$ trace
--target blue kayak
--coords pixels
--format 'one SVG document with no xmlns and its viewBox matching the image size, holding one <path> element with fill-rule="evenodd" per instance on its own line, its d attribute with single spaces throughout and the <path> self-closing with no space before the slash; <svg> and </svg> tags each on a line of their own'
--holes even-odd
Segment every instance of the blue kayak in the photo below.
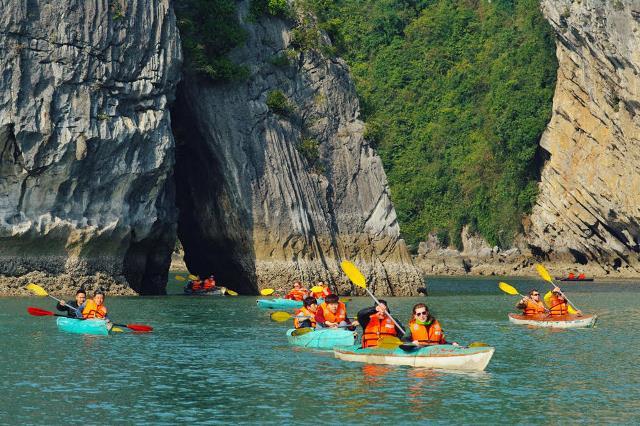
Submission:
<svg viewBox="0 0 640 426">
<path fill-rule="evenodd" d="M 349 346 L 354 344 L 356 333 L 342 328 L 337 329 L 331 328 L 322 328 L 297 336 L 291 335 L 296 329 L 291 329 L 287 331 L 287 337 L 290 345 L 316 349 L 321 349 L 330 350 L 335 346 Z"/>
<path fill-rule="evenodd" d="M 108 335 L 107 323 L 106 320 L 96 319 L 91 319 L 85 320 L 63 317 L 57 317 L 57 326 L 59 330 L 69 333 L 99 335 Z"/>
<path fill-rule="evenodd" d="M 303 305 L 303 301 L 297 301 L 288 299 L 280 298 L 275 298 L 273 299 L 258 299 L 256 303 L 258 307 L 263 309 L 284 310 L 288 310 L 301 308 Z M 318 305 L 325 301 L 322 299 L 318 299 Z"/>
</svg>

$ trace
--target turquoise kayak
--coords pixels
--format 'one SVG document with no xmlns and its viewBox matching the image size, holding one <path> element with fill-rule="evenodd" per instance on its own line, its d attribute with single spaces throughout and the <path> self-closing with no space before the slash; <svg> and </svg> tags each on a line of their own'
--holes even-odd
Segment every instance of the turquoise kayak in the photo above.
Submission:
<svg viewBox="0 0 640 426">
<path fill-rule="evenodd" d="M 107 323 L 105 320 L 97 319 L 82 320 L 78 319 L 63 317 L 57 317 L 57 325 L 59 330 L 69 333 L 81 334 L 104 335 L 108 335 Z"/>
<path fill-rule="evenodd" d="M 290 345 L 316 349 L 321 349 L 330 350 L 337 346 L 349 346 L 354 344 L 356 332 L 343 329 L 323 328 L 297 336 L 291 335 L 296 329 L 291 329 L 287 331 L 287 337 Z"/>
<path fill-rule="evenodd" d="M 359 362 L 372 364 L 403 365 L 416 367 L 451 370 L 484 371 L 496 349 L 492 347 L 458 347 L 451 345 L 433 345 L 410 350 L 404 350 L 399 348 L 389 349 L 384 349 L 373 347 L 364 349 L 356 346 L 334 347 L 334 354 L 336 358 L 346 361 Z"/>
<path fill-rule="evenodd" d="M 288 310 L 301 308 L 303 305 L 303 301 L 297 301 L 288 299 L 280 298 L 275 298 L 273 299 L 258 299 L 256 303 L 258 307 L 263 309 L 284 310 Z M 318 304 L 323 303 L 324 299 L 319 299 Z"/>
</svg>

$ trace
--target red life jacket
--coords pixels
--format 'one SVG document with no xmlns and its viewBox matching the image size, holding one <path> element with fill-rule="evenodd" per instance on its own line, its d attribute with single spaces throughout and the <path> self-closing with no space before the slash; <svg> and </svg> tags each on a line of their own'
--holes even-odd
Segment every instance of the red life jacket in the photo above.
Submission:
<svg viewBox="0 0 640 426">
<path fill-rule="evenodd" d="M 323 299 L 327 297 L 328 295 L 332 294 L 330 289 L 328 288 L 330 287 L 324 287 L 322 291 L 320 292 L 315 292 L 313 293 L 313 297 L 317 299 Z"/>
<path fill-rule="evenodd" d="M 294 318 L 294 326 L 296 329 L 301 327 L 301 325 L 305 320 L 309 320 L 311 323 L 311 327 L 316 327 L 315 313 L 310 311 L 307 307 L 303 307 L 295 311 L 295 316 L 304 318 Z"/>
<path fill-rule="evenodd" d="M 418 324 L 414 319 L 409 322 L 409 327 L 411 332 L 412 340 L 417 341 L 422 344 L 442 344 L 446 343 L 444 335 L 441 326 L 437 320 L 433 320 L 431 324 L 427 325 Z"/>
<path fill-rule="evenodd" d="M 216 284 L 215 285 L 215 280 L 210 278 L 208 278 L 204 280 L 204 290 L 209 290 L 214 288 Z"/>
<path fill-rule="evenodd" d="M 198 291 L 202 289 L 202 284 L 200 280 L 193 280 L 192 283 L 192 290 L 194 291 Z"/>
<path fill-rule="evenodd" d="M 290 299 L 298 301 L 302 301 L 308 294 L 308 290 L 304 289 L 297 289 L 293 288 L 285 297 L 286 299 Z"/>
<path fill-rule="evenodd" d="M 387 314 L 384 319 L 379 319 L 376 313 L 370 316 L 370 320 L 363 332 L 362 341 L 362 347 L 364 348 L 377 346 L 379 338 L 385 335 L 392 336 L 397 336 L 397 331 L 394 323 Z"/>
</svg>

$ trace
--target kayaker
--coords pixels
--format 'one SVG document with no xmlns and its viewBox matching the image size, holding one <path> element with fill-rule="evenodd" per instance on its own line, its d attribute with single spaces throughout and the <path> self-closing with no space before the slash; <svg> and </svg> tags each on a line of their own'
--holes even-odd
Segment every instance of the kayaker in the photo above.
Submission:
<svg viewBox="0 0 640 426">
<path fill-rule="evenodd" d="M 584 273 L 580 273 L 577 278 L 580 280 L 582 280 L 586 279 L 586 277 Z"/>
<path fill-rule="evenodd" d="M 75 318 L 83 318 L 82 312 L 86 298 L 86 292 L 82 286 L 77 291 L 75 296 L 75 300 L 68 303 L 64 300 L 60 300 L 56 307 L 58 311 L 66 311 L 68 317 Z"/>
<path fill-rule="evenodd" d="M 347 315 L 346 305 L 342 302 L 339 301 L 339 297 L 334 294 L 328 294 L 325 298 L 323 303 L 318 307 L 315 317 L 318 327 L 333 328 L 338 328 L 342 327 L 351 330 L 355 330 L 355 328 L 358 324 L 357 320 L 352 323 Z"/>
<path fill-rule="evenodd" d="M 200 291 L 203 289 L 203 285 L 199 278 L 191 281 L 191 289 L 193 292 Z"/>
<path fill-rule="evenodd" d="M 322 288 L 322 291 L 317 292 L 313 292 L 311 295 L 317 299 L 324 299 L 331 294 L 332 294 L 331 291 L 328 286 L 325 285 L 323 281 L 319 281 L 316 286 Z"/>
<path fill-rule="evenodd" d="M 516 309 L 523 309 L 523 315 L 534 315 L 548 313 L 549 311 L 544 305 L 540 299 L 540 292 L 536 289 L 532 289 L 529 293 L 529 295 L 523 298 L 516 304 Z"/>
<path fill-rule="evenodd" d="M 216 285 L 215 279 L 213 275 L 210 275 L 209 277 L 204 280 L 203 287 L 204 291 L 210 291 L 214 289 Z"/>
<path fill-rule="evenodd" d="M 559 287 L 555 287 L 552 291 L 551 297 L 549 298 L 548 303 L 549 308 L 551 316 L 559 316 L 568 314 L 568 304 L 566 299 L 563 295 Z M 581 311 L 577 309 L 576 314 L 578 315 L 582 315 Z"/>
<path fill-rule="evenodd" d="M 387 302 L 380 299 L 378 305 L 360 310 L 357 315 L 357 319 L 359 323 L 363 328 L 362 343 L 363 348 L 378 346 L 379 339 L 384 336 L 394 336 L 398 337 L 404 334 L 403 330 L 397 327 L 388 314 L 390 311 L 388 308 Z"/>
<path fill-rule="evenodd" d="M 409 323 L 409 329 L 411 334 L 410 339 L 415 345 L 424 346 L 430 345 L 447 344 L 444 333 L 440 324 L 431 314 L 426 304 L 422 303 L 417 303 L 412 310 L 412 318 Z M 457 342 L 452 344 L 457 346 Z"/>
<path fill-rule="evenodd" d="M 306 327 L 315 328 L 316 324 L 315 316 L 318 308 L 316 299 L 312 297 L 308 297 L 303 300 L 303 307 L 295 311 L 294 320 L 294 326 L 296 329 L 301 328 L 308 328 Z"/>
<path fill-rule="evenodd" d="M 575 274 L 572 272 L 571 271 L 568 275 L 568 279 L 573 280 L 571 279 L 575 279 Z"/>
<path fill-rule="evenodd" d="M 96 290 L 92 299 L 87 300 L 83 309 L 82 314 L 85 319 L 104 319 L 108 320 L 108 310 L 104 304 L 105 296 L 102 290 Z"/>
<path fill-rule="evenodd" d="M 302 301 L 309 296 L 309 291 L 303 287 L 300 281 L 295 281 L 293 284 L 293 288 L 284 298 L 298 301 Z"/>
</svg>

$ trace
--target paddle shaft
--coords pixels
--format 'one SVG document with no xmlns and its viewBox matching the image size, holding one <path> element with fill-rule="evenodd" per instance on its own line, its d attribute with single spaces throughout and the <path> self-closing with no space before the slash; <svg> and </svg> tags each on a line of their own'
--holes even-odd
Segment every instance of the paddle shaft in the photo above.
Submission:
<svg viewBox="0 0 640 426">
<path fill-rule="evenodd" d="M 403 336 L 406 335 L 406 332 L 399 324 L 391 315 L 388 311 L 385 311 L 385 313 L 393 322 L 403 333 Z M 374 300 L 377 306 L 381 303 L 379 301 L 368 288 L 369 287 L 365 287 L 365 289 L 368 293 Z"/>
<path fill-rule="evenodd" d="M 81 313 L 78 309 L 68 305 L 65 303 L 63 306 L 67 307 L 74 310 L 77 313 L 75 314 Z M 55 300 L 59 303 L 61 303 L 61 300 L 54 297 L 49 294 L 47 294 L 47 296 Z M 63 316 L 65 315 L 61 315 L 53 314 L 59 316 Z"/>
<path fill-rule="evenodd" d="M 565 299 L 567 303 L 571 306 L 577 311 L 579 310 L 574 303 L 569 300 L 560 288 L 554 281 L 555 280 L 551 279 L 552 280 L 551 284 L 558 288 L 561 296 Z"/>
</svg>

